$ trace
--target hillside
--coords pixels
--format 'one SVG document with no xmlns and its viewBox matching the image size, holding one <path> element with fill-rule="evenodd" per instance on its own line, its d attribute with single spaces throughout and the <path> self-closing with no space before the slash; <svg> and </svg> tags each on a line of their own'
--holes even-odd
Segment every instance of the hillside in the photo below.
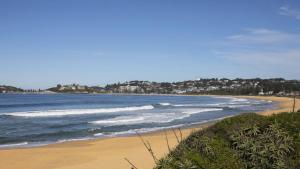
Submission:
<svg viewBox="0 0 300 169">
<path fill-rule="evenodd" d="M 22 92 L 25 90 L 16 87 L 10 86 L 0 85 L 0 93 L 5 93 L 18 92 Z"/>
<path fill-rule="evenodd" d="M 223 168 L 234 169 L 239 169 L 243 168 L 248 169 L 258 169 L 262 168 L 269 169 L 285 168 L 294 169 L 300 169 L 300 110 L 296 113 L 283 113 L 266 117 L 254 113 L 241 115 L 223 120 L 206 129 L 192 133 L 189 137 L 184 140 L 164 158 L 158 161 L 155 169 L 210 169 L 219 169 Z"/>
<path fill-rule="evenodd" d="M 241 79 L 243 78 L 232 79 L 220 78 L 222 79 L 214 78 L 210 79 L 203 79 L 191 80 L 175 82 L 161 82 L 139 81 L 138 80 L 132 81 L 128 81 L 121 83 L 107 84 L 105 87 L 95 86 L 88 87 L 90 86 L 76 84 L 64 85 L 59 84 L 55 87 L 48 89 L 49 91 L 61 93 L 124 93 L 147 94 L 203 94 L 226 95 L 266 95 L 289 96 L 300 95 L 300 80 L 287 80 L 282 78 L 262 79 L 258 78 L 252 79 Z"/>
<path fill-rule="evenodd" d="M 55 87 L 53 87 L 46 90 L 59 93 L 103 93 L 105 92 L 103 88 L 96 86 L 89 87 L 87 86 L 83 86 L 78 84 L 64 85 L 60 85 L 60 84 Z"/>
</svg>

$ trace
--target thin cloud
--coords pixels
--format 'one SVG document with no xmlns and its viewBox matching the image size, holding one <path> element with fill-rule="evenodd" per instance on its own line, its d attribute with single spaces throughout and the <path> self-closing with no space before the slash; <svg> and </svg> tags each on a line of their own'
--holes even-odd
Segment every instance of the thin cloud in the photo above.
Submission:
<svg viewBox="0 0 300 169">
<path fill-rule="evenodd" d="M 300 49 L 291 49 L 279 51 L 255 51 L 239 49 L 240 50 L 232 51 L 218 51 L 218 55 L 231 60 L 249 64 L 262 65 L 262 66 L 266 65 L 271 66 L 290 67 L 299 66 L 300 60 Z"/>
<path fill-rule="evenodd" d="M 300 20 L 300 10 L 296 9 L 293 9 L 288 6 L 281 6 L 279 9 L 279 14 L 281 15 L 293 17 L 299 20 Z"/>
<path fill-rule="evenodd" d="M 233 35 L 226 38 L 226 39 L 230 41 L 230 43 L 251 44 L 273 44 L 286 43 L 298 41 L 298 40 L 300 37 L 300 35 L 296 34 L 287 33 L 279 31 L 263 28 L 260 28 L 256 29 L 245 29 L 244 33 L 240 34 Z"/>
<path fill-rule="evenodd" d="M 227 45 L 219 46 L 214 49 L 214 54 L 223 58 L 227 60 L 237 62 L 241 64 L 249 65 L 253 65 L 263 67 L 267 67 L 271 69 L 281 68 L 283 70 L 290 71 L 291 73 L 300 72 L 300 70 L 295 70 L 295 67 L 299 66 L 300 60 L 300 34 L 294 34 L 286 32 L 274 30 L 263 28 L 257 29 L 245 29 L 244 32 L 245 33 L 229 36 L 225 38 L 223 44 Z"/>
</svg>

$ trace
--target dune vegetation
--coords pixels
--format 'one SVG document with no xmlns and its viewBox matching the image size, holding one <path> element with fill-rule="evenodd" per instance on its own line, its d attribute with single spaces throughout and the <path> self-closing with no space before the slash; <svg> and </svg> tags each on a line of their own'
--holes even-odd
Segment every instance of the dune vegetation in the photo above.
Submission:
<svg viewBox="0 0 300 169">
<path fill-rule="evenodd" d="M 226 169 L 263 169 L 282 169 L 286 168 L 291 169 L 300 169 L 300 111 L 292 113 L 282 113 L 270 116 L 264 116 L 253 113 L 245 114 L 225 119 L 203 130 L 194 132 L 184 140 L 182 140 L 176 148 L 170 151 L 168 155 L 161 159 L 156 161 L 156 165 L 155 169 Z"/>
</svg>

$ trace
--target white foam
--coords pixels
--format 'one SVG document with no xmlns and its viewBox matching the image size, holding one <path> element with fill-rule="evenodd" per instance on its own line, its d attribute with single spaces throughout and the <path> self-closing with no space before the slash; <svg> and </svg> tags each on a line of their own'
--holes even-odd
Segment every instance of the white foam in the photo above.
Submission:
<svg viewBox="0 0 300 169">
<path fill-rule="evenodd" d="M 200 107 L 203 106 L 201 107 L 211 106 L 209 107 L 214 106 L 222 106 L 228 104 L 224 102 L 220 103 L 216 103 L 202 104 L 176 104 L 172 106 L 177 107 Z"/>
<path fill-rule="evenodd" d="M 158 127 L 148 128 L 132 129 L 125 131 L 115 132 L 107 134 L 104 135 L 108 137 L 120 136 L 125 135 L 129 135 L 138 133 L 142 134 L 140 133 L 145 133 L 161 130 L 165 129 L 176 128 L 184 126 L 183 124 L 179 124 L 181 125 L 177 125 L 165 127 Z M 101 134 L 103 133 L 97 133 L 99 134 L 94 134 L 94 136 L 98 136 L 96 135 Z"/>
<path fill-rule="evenodd" d="M 207 108 L 203 109 L 190 110 L 183 112 L 183 113 L 191 115 L 192 114 L 197 114 L 203 112 L 217 111 L 221 111 L 224 109 L 220 108 Z"/>
<path fill-rule="evenodd" d="M 231 100 L 234 102 L 247 102 L 248 100 L 249 99 L 239 98 L 232 98 Z"/>
<path fill-rule="evenodd" d="M 208 106 L 224 106 L 228 104 L 229 103 L 222 102 L 221 103 L 217 103 L 205 104 Z"/>
<path fill-rule="evenodd" d="M 176 107 L 190 107 L 203 106 L 203 104 L 176 104 L 172 106 Z"/>
<path fill-rule="evenodd" d="M 89 122 L 89 123 L 97 125 L 112 126 L 125 125 L 129 125 L 147 123 L 166 123 L 171 122 L 175 120 L 182 119 L 188 117 L 189 115 L 188 115 L 181 112 L 177 113 L 140 113 L 134 116 L 130 115 L 131 116 L 122 116 L 114 118 Z"/>
<path fill-rule="evenodd" d="M 120 112 L 131 111 L 146 110 L 150 110 L 155 108 L 151 105 L 148 105 L 144 106 L 137 107 L 137 106 L 132 107 L 114 108 L 109 108 L 91 109 L 76 109 L 60 110 L 56 110 L 40 111 L 22 112 L 6 113 L 5 115 L 17 116 L 24 117 L 42 117 L 57 116 L 76 115 L 85 115 L 92 114 L 109 113 Z"/>
<path fill-rule="evenodd" d="M 112 124 L 126 124 L 137 123 L 141 122 L 141 123 L 146 119 L 143 117 L 135 117 L 129 116 L 125 116 L 123 117 L 119 117 L 111 119 L 104 120 L 100 120 L 91 122 L 88 123 L 97 124 L 109 125 Z"/>
<path fill-rule="evenodd" d="M 147 123 L 167 123 L 172 122 L 172 121 L 186 118 L 193 114 L 196 114 L 204 112 L 215 111 L 221 111 L 224 109 L 220 108 L 199 108 L 201 109 L 196 109 L 182 110 L 181 112 L 165 113 L 139 113 L 134 116 L 133 115 L 127 116 L 121 116 L 109 119 L 100 120 L 89 122 L 89 123 L 97 125 L 111 126 L 128 125 L 138 124 Z"/>
<path fill-rule="evenodd" d="M 211 96 L 214 98 L 227 99 L 231 99 L 233 97 L 225 96 Z"/>
<path fill-rule="evenodd" d="M 89 140 L 92 138 L 88 137 L 83 137 L 85 138 L 80 138 L 70 139 L 66 139 L 58 140 L 57 143 L 60 143 L 74 141 L 80 141 Z"/>
<path fill-rule="evenodd" d="M 172 104 L 169 103 L 158 103 L 163 106 L 168 106 Z"/>
<path fill-rule="evenodd" d="M 220 108 L 219 107 L 223 108 L 226 107 L 233 108 L 247 106 L 249 106 L 245 104 L 250 104 L 250 102 L 242 102 L 242 104 L 237 102 L 228 102 L 230 103 L 220 102 L 222 103 L 218 103 L 202 104 L 178 104 L 173 106 L 178 107 L 195 107 L 199 106 L 206 107 L 216 107 Z M 212 111 L 214 111 L 213 109 Z M 218 109 L 217 111 L 219 111 Z"/>
<path fill-rule="evenodd" d="M 28 142 L 23 142 L 21 143 L 7 144 L 0 145 L 0 148 L 7 148 L 16 147 L 20 147 L 28 145 Z"/>
<path fill-rule="evenodd" d="M 249 105 L 230 105 L 227 107 L 232 108 L 245 107 L 251 106 Z"/>
<path fill-rule="evenodd" d="M 94 136 L 98 137 L 103 136 L 105 135 L 102 133 L 96 133 L 98 134 L 94 134 Z"/>
<path fill-rule="evenodd" d="M 227 96 L 213 96 L 214 98 L 229 99 L 229 101 L 236 102 L 246 102 L 249 100 L 245 98 L 239 98 Z"/>
</svg>

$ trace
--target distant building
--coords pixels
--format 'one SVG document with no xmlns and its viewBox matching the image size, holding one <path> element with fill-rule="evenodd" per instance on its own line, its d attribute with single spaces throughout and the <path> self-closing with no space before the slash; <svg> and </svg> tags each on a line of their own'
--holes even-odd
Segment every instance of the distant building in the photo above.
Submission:
<svg viewBox="0 0 300 169">
<path fill-rule="evenodd" d="M 121 93 L 132 93 L 139 92 L 143 92 L 143 89 L 141 87 L 137 86 L 125 85 L 127 86 L 119 86 L 118 92 L 119 91 Z"/>
<path fill-rule="evenodd" d="M 265 95 L 265 94 L 262 89 L 258 94 L 259 95 Z"/>
</svg>

